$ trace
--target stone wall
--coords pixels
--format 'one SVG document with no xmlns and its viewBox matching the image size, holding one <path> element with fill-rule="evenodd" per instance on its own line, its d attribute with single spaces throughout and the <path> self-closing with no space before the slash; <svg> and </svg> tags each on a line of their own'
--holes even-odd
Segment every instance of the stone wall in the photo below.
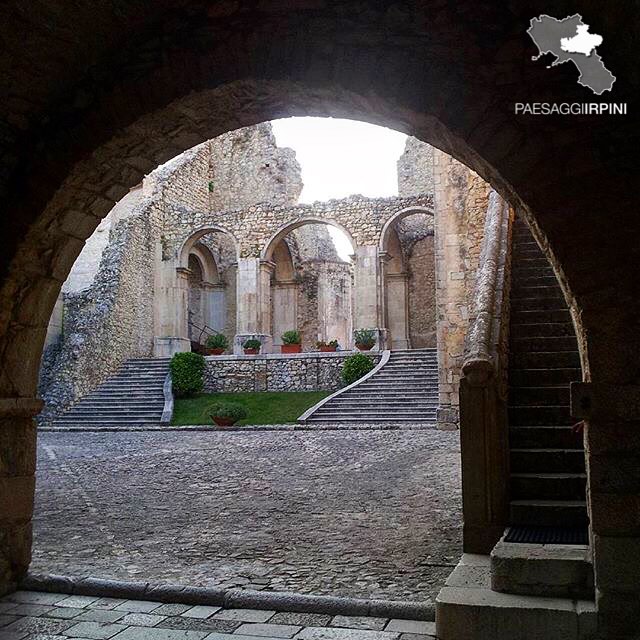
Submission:
<svg viewBox="0 0 640 640">
<path fill-rule="evenodd" d="M 282 356 L 274 354 L 263 356 L 229 356 L 207 357 L 205 371 L 205 392 L 299 391 L 336 390 L 342 386 L 341 372 L 344 361 L 353 352 L 338 352 L 336 353 L 310 353 Z M 369 353 L 376 365 L 381 357 L 381 353 Z"/>
<path fill-rule="evenodd" d="M 398 185 L 398 193 L 400 197 L 414 196 L 424 193 L 434 193 L 434 155 L 435 151 L 432 146 L 413 137 L 409 136 L 406 142 L 404 151 L 397 163 Z"/>
<path fill-rule="evenodd" d="M 434 236 L 430 235 L 414 243 L 407 260 L 407 267 L 409 276 L 408 283 L 409 309 L 409 332 L 411 348 L 431 348 L 436 347 L 436 294 Z"/>
</svg>

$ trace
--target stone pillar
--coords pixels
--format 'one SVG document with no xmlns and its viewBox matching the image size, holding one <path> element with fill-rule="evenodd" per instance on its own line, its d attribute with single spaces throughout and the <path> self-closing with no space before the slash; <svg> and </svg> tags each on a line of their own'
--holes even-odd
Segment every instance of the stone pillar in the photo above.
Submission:
<svg viewBox="0 0 640 640">
<path fill-rule="evenodd" d="M 169 357 L 176 353 L 192 350 L 189 337 L 188 318 L 189 270 L 182 267 L 175 267 L 175 262 L 163 262 L 158 266 L 155 278 L 156 288 L 156 294 L 154 316 L 155 333 L 154 342 L 154 357 Z"/>
<path fill-rule="evenodd" d="M 36 442 L 36 429 L 33 417 L 42 409 L 43 403 L 38 398 L 0 398 L 0 596 L 15 589 L 18 582 L 26 574 L 31 558 L 32 532 L 31 524 L 33 511 L 35 484 Z"/>
<path fill-rule="evenodd" d="M 298 283 L 294 280 L 276 281 L 273 286 L 273 316 L 272 323 L 273 345 L 279 345 L 283 344 L 280 337 L 285 331 L 297 328 L 297 311 Z"/>
<path fill-rule="evenodd" d="M 410 349 L 409 334 L 408 285 L 408 274 L 404 272 L 402 273 L 387 274 L 385 278 L 386 292 L 386 304 L 388 339 L 390 349 Z"/>
<path fill-rule="evenodd" d="M 239 258 L 237 265 L 236 307 L 237 311 L 237 331 L 234 341 L 234 353 L 242 354 L 242 345 L 248 338 L 258 338 L 262 343 L 261 353 L 271 353 L 273 344 L 271 329 L 271 277 L 275 267 L 273 262 L 251 257 L 251 258 Z"/>
<path fill-rule="evenodd" d="M 373 329 L 376 334 L 376 344 L 373 350 L 382 350 L 387 348 L 386 331 L 384 327 L 382 297 L 383 286 L 378 245 L 357 246 L 354 261 L 354 316 L 353 329 Z"/>
<path fill-rule="evenodd" d="M 571 411 L 573 416 L 586 421 L 585 448 L 588 479 L 588 499 L 598 615 L 598 630 L 602 637 L 628 639 L 637 638 L 640 609 L 640 423 L 637 416 L 640 405 L 640 385 L 601 383 L 572 383 L 571 388 Z"/>
<path fill-rule="evenodd" d="M 217 284 L 202 282 L 203 310 L 203 316 L 206 325 L 215 330 L 224 333 L 226 314 L 225 286 L 222 284 Z"/>
</svg>

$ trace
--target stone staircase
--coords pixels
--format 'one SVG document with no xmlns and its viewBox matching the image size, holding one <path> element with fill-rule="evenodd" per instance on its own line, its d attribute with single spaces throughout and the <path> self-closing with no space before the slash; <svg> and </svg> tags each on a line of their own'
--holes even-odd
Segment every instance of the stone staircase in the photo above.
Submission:
<svg viewBox="0 0 640 640">
<path fill-rule="evenodd" d="M 83 426 L 117 426 L 159 424 L 161 419 L 164 405 L 163 385 L 169 370 L 169 358 L 159 359 L 134 359 L 126 361 L 119 371 L 82 399 L 66 412 L 51 420 L 51 425 L 56 427 Z"/>
<path fill-rule="evenodd" d="M 577 342 L 569 311 L 552 268 L 523 221 L 515 220 L 514 230 L 510 331 L 509 390 L 508 403 L 511 468 L 511 524 L 557 527 L 587 527 L 587 515 L 585 497 L 586 477 L 582 435 L 573 432 L 571 426 L 575 422 L 570 415 L 569 387 L 571 382 L 582 380 Z"/>
<path fill-rule="evenodd" d="M 438 373 L 435 349 L 393 350 L 387 363 L 371 377 L 352 388 L 332 398 L 306 419 L 307 423 L 332 423 L 339 422 L 382 423 L 386 422 L 401 423 L 435 423 L 438 400 Z"/>
</svg>

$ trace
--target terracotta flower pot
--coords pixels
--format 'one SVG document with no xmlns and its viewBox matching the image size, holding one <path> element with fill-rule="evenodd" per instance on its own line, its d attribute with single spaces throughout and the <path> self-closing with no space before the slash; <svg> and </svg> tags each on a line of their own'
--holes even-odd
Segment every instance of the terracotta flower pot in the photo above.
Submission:
<svg viewBox="0 0 640 640">
<path fill-rule="evenodd" d="M 374 345 L 372 344 L 360 344 L 356 343 L 356 347 L 361 351 L 368 351 L 372 349 Z"/>
<path fill-rule="evenodd" d="M 244 348 L 244 354 L 247 355 L 256 355 L 259 353 L 259 349 L 253 348 Z"/>
<path fill-rule="evenodd" d="M 319 349 L 320 352 L 335 352 L 337 351 L 337 347 L 331 346 L 320 346 Z"/>
<path fill-rule="evenodd" d="M 302 348 L 301 344 L 284 344 L 282 345 L 281 346 L 281 353 L 285 354 L 296 353 L 301 353 L 302 349 Z"/>
<path fill-rule="evenodd" d="M 235 424 L 236 420 L 232 418 L 227 417 L 223 417 L 213 416 L 213 420 L 217 426 L 231 426 Z"/>
<path fill-rule="evenodd" d="M 206 351 L 208 351 L 208 355 L 222 355 L 226 349 L 222 348 L 211 348 Z"/>
</svg>

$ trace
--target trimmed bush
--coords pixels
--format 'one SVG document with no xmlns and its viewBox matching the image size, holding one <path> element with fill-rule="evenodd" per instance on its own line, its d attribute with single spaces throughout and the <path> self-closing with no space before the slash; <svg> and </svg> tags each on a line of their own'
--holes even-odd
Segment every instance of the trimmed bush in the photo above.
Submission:
<svg viewBox="0 0 640 640">
<path fill-rule="evenodd" d="M 283 344 L 287 344 L 296 345 L 301 344 L 301 336 L 299 330 L 291 330 L 283 333 L 281 337 Z"/>
<path fill-rule="evenodd" d="M 181 397 L 191 397 L 201 392 L 203 388 L 203 377 L 205 365 L 205 360 L 203 356 L 199 354 L 191 352 L 182 352 L 174 355 L 171 360 L 170 364 L 170 368 L 173 390 L 176 396 Z"/>
<path fill-rule="evenodd" d="M 350 385 L 365 375 L 373 369 L 375 365 L 371 358 L 363 354 L 354 354 L 345 359 L 342 370 L 342 379 L 345 385 Z"/>
<path fill-rule="evenodd" d="M 207 408 L 206 413 L 213 419 L 214 417 L 223 418 L 227 418 L 236 422 L 247 417 L 248 413 L 245 407 L 241 404 L 229 402 L 214 402 Z"/>
<path fill-rule="evenodd" d="M 219 333 L 208 336 L 206 343 L 206 347 L 210 349 L 227 349 L 229 345 L 229 339 L 224 335 Z"/>
</svg>

